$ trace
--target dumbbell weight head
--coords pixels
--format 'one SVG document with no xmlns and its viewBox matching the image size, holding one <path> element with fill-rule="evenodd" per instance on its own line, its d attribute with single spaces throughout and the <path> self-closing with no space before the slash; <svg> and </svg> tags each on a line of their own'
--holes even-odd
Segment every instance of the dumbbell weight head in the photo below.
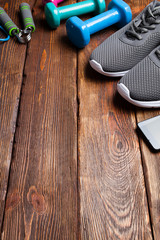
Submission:
<svg viewBox="0 0 160 240">
<path fill-rule="evenodd" d="M 52 29 L 55 28 L 57 28 L 60 24 L 60 15 L 58 9 L 53 3 L 50 2 L 46 4 L 45 7 L 45 16 L 47 21 L 49 25 Z"/>
<path fill-rule="evenodd" d="M 63 1 L 64 0 L 42 0 L 42 3 L 44 7 L 47 3 L 51 2 L 52 3 L 57 7 L 59 5 L 57 4 Z"/>
<path fill-rule="evenodd" d="M 105 0 L 87 0 L 83 2 L 80 2 L 66 6 L 61 7 L 57 8 L 54 4 L 50 2 L 45 5 L 45 16 L 47 21 L 49 25 L 52 29 L 56 28 L 60 25 L 60 21 L 64 19 L 66 19 L 72 16 L 75 16 L 87 13 L 92 12 L 96 15 L 105 11 Z"/>
<path fill-rule="evenodd" d="M 118 28 L 120 28 L 124 26 L 131 21 L 132 17 L 132 13 L 130 8 L 128 4 L 121 0 L 113 0 L 109 3 L 108 8 L 108 10 L 115 8 L 117 8 L 117 9 L 121 16 L 121 20 L 116 24 Z"/>
<path fill-rule="evenodd" d="M 105 11 L 106 7 L 105 2 L 104 0 L 94 0 L 95 6 L 96 4 L 95 11 L 92 13 L 95 15 L 97 15 Z"/>
<path fill-rule="evenodd" d="M 90 41 L 90 33 L 88 28 L 84 21 L 83 21 L 79 18 L 76 16 L 69 18 L 66 23 L 66 26 L 67 34 L 69 38 L 73 43 L 74 40 L 74 43 L 77 47 L 82 48 L 87 45 Z"/>
</svg>

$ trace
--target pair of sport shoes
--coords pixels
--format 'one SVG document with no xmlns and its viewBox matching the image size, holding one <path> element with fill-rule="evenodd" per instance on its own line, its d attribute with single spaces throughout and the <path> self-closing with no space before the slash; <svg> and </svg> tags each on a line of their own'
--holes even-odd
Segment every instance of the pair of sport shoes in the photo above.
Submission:
<svg viewBox="0 0 160 240">
<path fill-rule="evenodd" d="M 143 107 L 160 107 L 160 2 L 155 0 L 154 0 L 132 21 L 127 25 L 112 35 L 107 39 L 93 51 L 90 57 L 90 65 L 97 71 L 102 74 L 107 76 L 116 77 L 123 76 L 117 85 L 117 89 L 121 96 L 131 103 L 138 106 Z"/>
</svg>

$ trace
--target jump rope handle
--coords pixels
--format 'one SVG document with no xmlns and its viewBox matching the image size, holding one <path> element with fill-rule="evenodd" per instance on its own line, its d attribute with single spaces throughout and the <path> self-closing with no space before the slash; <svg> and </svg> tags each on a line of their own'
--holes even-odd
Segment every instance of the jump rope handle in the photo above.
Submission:
<svg viewBox="0 0 160 240">
<path fill-rule="evenodd" d="M 22 20 L 23 24 L 25 29 L 31 29 L 32 32 L 36 31 L 35 30 L 35 26 L 31 11 L 29 4 L 25 3 L 21 3 L 19 7 Z"/>
<path fill-rule="evenodd" d="M 19 33 L 19 29 L 11 19 L 2 7 L 0 7 L 0 24 L 6 31 L 10 36 L 14 36 L 15 34 Z"/>
</svg>

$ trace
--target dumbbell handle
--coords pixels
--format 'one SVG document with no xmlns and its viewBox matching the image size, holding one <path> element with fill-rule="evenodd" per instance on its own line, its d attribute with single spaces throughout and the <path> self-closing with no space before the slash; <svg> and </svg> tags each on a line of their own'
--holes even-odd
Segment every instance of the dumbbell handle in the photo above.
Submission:
<svg viewBox="0 0 160 240">
<path fill-rule="evenodd" d="M 58 12 L 59 10 L 61 20 L 63 20 L 72 16 L 74 16 L 88 13 L 89 12 L 93 12 L 95 9 L 95 4 L 93 0 L 88 0 L 81 2 L 72 4 L 70 5 L 59 7 L 58 8 Z M 89 6 L 89 11 L 88 9 Z"/>
<path fill-rule="evenodd" d="M 112 9 L 107 11 L 89 19 L 84 22 L 87 26 L 90 33 L 91 34 L 97 33 L 96 32 L 108 27 L 120 21 L 121 17 L 119 11 L 115 8 Z"/>
</svg>

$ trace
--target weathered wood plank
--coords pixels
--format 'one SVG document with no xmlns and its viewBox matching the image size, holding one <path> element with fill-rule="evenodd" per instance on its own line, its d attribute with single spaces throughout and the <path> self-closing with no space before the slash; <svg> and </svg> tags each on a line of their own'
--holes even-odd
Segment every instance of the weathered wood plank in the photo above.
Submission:
<svg viewBox="0 0 160 240">
<path fill-rule="evenodd" d="M 113 33 L 112 27 L 106 31 L 93 35 L 89 45 L 83 50 L 79 52 L 78 65 L 78 75 L 79 79 L 78 90 L 80 107 L 79 108 L 79 136 L 78 140 L 79 158 L 80 214 L 81 221 L 80 234 L 80 239 L 146 239 L 152 239 L 152 236 L 144 180 L 143 170 L 141 162 L 141 155 L 139 147 L 139 141 L 135 131 L 136 127 L 135 108 L 128 104 L 116 92 L 117 79 L 110 79 L 99 74 L 92 70 L 88 63 L 89 56 L 96 46 L 100 44 L 109 34 Z M 137 6 L 141 7 L 141 2 L 137 0 Z M 132 7 L 134 3 L 127 1 Z"/>
<path fill-rule="evenodd" d="M 10 41 L 0 44 L 0 54 L 1 58 L 0 63 L 1 61 L 0 68 L 0 229 L 1 227 L 2 221 L 7 188 L 8 178 L 10 166 L 14 135 L 17 115 L 17 111 L 19 103 L 20 92 L 21 88 L 23 72 L 24 60 L 25 62 L 26 45 L 20 44 L 15 39 L 11 39 Z M 17 13 L 19 5 L 22 1 L 14 1 L 14 0 L 10 2 L 0 1 L 0 6 L 4 8 L 9 15 L 18 26 L 20 26 L 18 15 Z"/>
<path fill-rule="evenodd" d="M 154 237 L 155 240 L 159 240 L 160 232 L 160 153 L 158 152 L 154 152 L 146 142 L 142 136 L 140 136 L 141 149 L 142 153 L 142 159 L 144 168 L 144 172 L 147 189 L 149 205 L 151 218 L 152 225 L 153 229 Z M 160 114 L 160 111 L 154 110 L 142 110 L 138 109 L 137 112 L 137 118 L 138 122 L 142 121 L 149 118 L 156 116 Z"/>
<path fill-rule="evenodd" d="M 144 139 L 141 135 L 140 137 L 141 153 L 142 154 L 143 168 L 144 174 L 147 190 L 147 192 L 149 207 L 151 218 L 151 222 L 153 230 L 154 238 L 156 240 L 158 240 L 160 235 L 160 205 L 159 201 L 160 191 L 160 176 L 159 178 L 160 165 L 159 161 L 160 159 L 160 154 L 157 152 L 153 152 L 150 147 L 146 143 Z M 152 110 L 154 109 L 149 110 L 143 109 L 141 110 L 138 108 L 136 113 L 137 117 L 137 121 L 139 122 L 152 117 L 159 115 L 160 113 L 158 110 Z M 137 13 L 143 9 L 150 1 L 143 1 L 140 5 L 136 3 L 134 9 L 134 13 Z"/>
<path fill-rule="evenodd" d="M 77 105 L 76 72 L 77 56 L 76 51 L 71 48 L 67 47 L 67 41 L 65 37 L 65 27 L 64 22 L 56 31 L 51 31 L 44 20 L 44 13 L 41 7 L 41 0 L 38 0 L 34 8 L 34 17 L 36 25 L 36 31 L 33 35 L 33 39 L 29 45 L 25 68 L 24 72 L 25 76 L 23 83 L 19 115 L 18 120 L 11 168 L 9 185 L 5 211 L 5 215 L 2 234 L 3 239 L 64 239 L 76 239 L 77 233 Z"/>
</svg>

